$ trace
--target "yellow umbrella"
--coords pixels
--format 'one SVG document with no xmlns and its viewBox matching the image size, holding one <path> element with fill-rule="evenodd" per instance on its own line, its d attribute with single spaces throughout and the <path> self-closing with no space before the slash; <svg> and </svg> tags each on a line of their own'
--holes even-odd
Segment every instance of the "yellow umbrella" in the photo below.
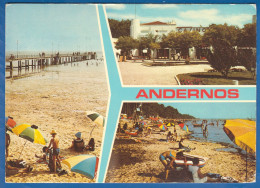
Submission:
<svg viewBox="0 0 260 188">
<path fill-rule="evenodd" d="M 38 129 L 38 127 L 34 125 L 25 124 L 22 124 L 18 125 L 12 129 L 12 132 L 21 137 L 33 143 L 42 144 L 42 145 L 46 145 L 47 141 L 46 139 L 41 133 Z"/>
<path fill-rule="evenodd" d="M 247 180 L 247 153 L 255 154 L 256 148 L 256 122 L 254 121 L 240 119 L 236 119 L 234 120 L 226 120 L 226 122 L 223 128 L 225 132 L 232 141 L 241 148 L 245 150 L 246 152 L 246 182 Z"/>
<path fill-rule="evenodd" d="M 236 119 L 234 120 L 226 120 L 226 124 L 224 126 L 224 131 L 233 142 L 247 152 L 250 153 L 254 154 L 256 150 L 256 122 L 254 121 L 240 119 Z"/>
</svg>

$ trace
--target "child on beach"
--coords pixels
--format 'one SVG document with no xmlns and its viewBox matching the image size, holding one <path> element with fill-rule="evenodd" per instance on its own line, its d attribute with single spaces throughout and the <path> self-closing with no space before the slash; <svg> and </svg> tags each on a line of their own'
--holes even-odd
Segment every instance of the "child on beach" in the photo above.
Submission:
<svg viewBox="0 0 260 188">
<path fill-rule="evenodd" d="M 52 136 L 52 138 L 48 147 L 48 149 L 51 148 L 52 145 L 53 151 L 53 165 L 54 165 L 53 167 L 55 174 L 57 169 L 56 166 L 56 160 L 59 166 L 61 166 L 61 165 L 59 157 L 60 150 L 59 145 L 59 139 L 55 138 L 57 134 L 54 129 L 53 131 L 52 129 L 52 132 L 50 133 Z"/>
<path fill-rule="evenodd" d="M 44 146 L 42 149 L 43 155 L 42 156 L 38 156 L 36 153 L 35 156 L 36 158 L 40 158 L 39 159 L 37 162 L 41 163 L 40 162 L 48 163 L 47 160 L 49 155 L 48 151 L 48 147 Z"/>
</svg>

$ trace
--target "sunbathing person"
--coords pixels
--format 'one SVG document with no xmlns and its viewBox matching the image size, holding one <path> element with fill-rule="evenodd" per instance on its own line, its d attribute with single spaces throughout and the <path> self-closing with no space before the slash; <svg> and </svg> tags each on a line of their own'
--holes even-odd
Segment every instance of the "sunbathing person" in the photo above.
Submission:
<svg viewBox="0 0 260 188">
<path fill-rule="evenodd" d="M 191 148 L 188 146 L 184 146 L 183 144 L 184 138 L 181 138 L 180 142 L 179 140 L 179 149 L 183 149 L 185 152 L 189 152 L 193 149 L 194 149 L 196 148 Z"/>
<path fill-rule="evenodd" d="M 72 141 L 72 145 L 68 148 L 73 149 L 75 150 L 73 151 L 82 152 L 84 150 L 85 146 L 84 141 L 81 137 L 81 132 L 79 132 L 75 134 L 76 137 L 77 138 Z"/>
</svg>

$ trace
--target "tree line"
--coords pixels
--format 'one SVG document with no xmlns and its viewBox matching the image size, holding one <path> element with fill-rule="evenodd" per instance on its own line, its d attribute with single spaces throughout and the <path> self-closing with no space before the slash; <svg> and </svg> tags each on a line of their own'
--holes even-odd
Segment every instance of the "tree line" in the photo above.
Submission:
<svg viewBox="0 0 260 188">
<path fill-rule="evenodd" d="M 137 39 L 130 38 L 130 20 L 125 21 L 121 20 L 120 22 L 112 19 L 109 20 L 112 36 L 116 36 L 118 40 L 115 47 L 121 50 L 121 55 L 130 55 L 131 49 L 138 49 L 141 53 L 143 49 L 147 49 L 148 53 L 153 50 L 164 48 L 175 49 L 179 49 L 183 57 L 189 60 L 189 48 L 195 47 L 198 50 L 204 50 L 205 56 L 209 62 L 212 68 L 220 72 L 223 76 L 228 77 L 229 70 L 233 66 L 239 65 L 243 66 L 254 75 L 256 66 L 256 24 L 247 24 L 242 28 L 233 25 L 223 24 L 211 24 L 202 36 L 198 31 L 171 32 L 167 35 L 157 36 L 149 34 L 144 37 L 140 37 Z M 118 24 L 114 23 L 118 22 Z"/>
<path fill-rule="evenodd" d="M 183 114 L 179 113 L 177 109 L 172 107 L 173 106 L 166 106 L 166 108 L 163 104 L 153 103 L 124 103 L 122 109 L 121 113 L 123 114 L 127 114 L 128 117 L 132 117 L 138 115 L 139 117 L 139 115 L 143 116 L 147 118 L 152 117 L 160 117 L 168 119 L 194 119 L 194 117 L 190 115 L 186 114 Z"/>
</svg>

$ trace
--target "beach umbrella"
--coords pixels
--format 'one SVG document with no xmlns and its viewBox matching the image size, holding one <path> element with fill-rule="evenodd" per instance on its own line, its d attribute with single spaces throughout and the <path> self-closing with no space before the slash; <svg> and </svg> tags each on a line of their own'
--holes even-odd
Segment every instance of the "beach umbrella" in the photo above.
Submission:
<svg viewBox="0 0 260 188">
<path fill-rule="evenodd" d="M 167 127 L 174 126 L 174 124 L 173 123 L 169 123 L 168 122 Z"/>
<path fill-rule="evenodd" d="M 5 117 L 5 125 L 11 128 L 14 128 L 16 126 L 16 122 L 12 119 L 14 118 L 9 117 Z"/>
<path fill-rule="evenodd" d="M 185 125 L 183 129 L 188 133 L 189 133 L 189 130 L 187 125 Z"/>
<path fill-rule="evenodd" d="M 167 126 L 166 127 L 163 123 L 162 125 L 158 125 L 158 127 L 162 130 L 166 131 L 168 129 Z"/>
<path fill-rule="evenodd" d="M 184 126 L 184 123 L 180 122 L 178 124 L 183 130 Z"/>
<path fill-rule="evenodd" d="M 225 130 L 224 131 L 230 139 L 232 141 L 241 148 L 246 151 L 246 182 L 247 180 L 247 153 L 255 154 L 256 150 L 256 123 L 255 121 L 239 119 L 236 119 L 232 120 L 226 120 L 226 122 L 223 128 Z"/>
<path fill-rule="evenodd" d="M 226 122 L 223 129 L 227 135 L 234 143 L 247 152 L 250 153 L 254 154 L 256 150 L 256 122 L 254 121 L 238 119 L 234 119 L 236 120 L 226 120 Z"/>
<path fill-rule="evenodd" d="M 86 116 L 90 119 L 96 124 L 100 126 L 104 126 L 105 122 L 105 118 L 103 116 L 96 112 L 91 111 L 87 111 L 86 114 Z"/>
<path fill-rule="evenodd" d="M 21 125 L 18 125 L 12 129 L 12 132 L 20 137 L 21 137 L 33 143 L 44 145 L 46 145 L 47 141 L 46 139 L 38 129 L 39 128 L 35 125 L 23 124 L 19 124 Z"/>
<path fill-rule="evenodd" d="M 83 154 L 85 155 L 80 155 L 69 158 L 62 161 L 62 163 L 66 164 L 71 170 L 72 172 L 76 172 L 84 175 L 92 179 L 96 177 L 98 166 L 99 158 L 93 155 L 89 155 Z"/>
<path fill-rule="evenodd" d="M 44 145 L 46 145 L 47 141 L 47 140 L 41 133 L 38 129 L 38 126 L 34 125 L 25 124 L 22 124 L 18 125 L 12 129 L 12 132 L 18 136 L 27 140 L 33 143 Z M 25 142 L 23 147 L 18 158 L 19 159 L 24 148 L 27 142 Z"/>
</svg>

